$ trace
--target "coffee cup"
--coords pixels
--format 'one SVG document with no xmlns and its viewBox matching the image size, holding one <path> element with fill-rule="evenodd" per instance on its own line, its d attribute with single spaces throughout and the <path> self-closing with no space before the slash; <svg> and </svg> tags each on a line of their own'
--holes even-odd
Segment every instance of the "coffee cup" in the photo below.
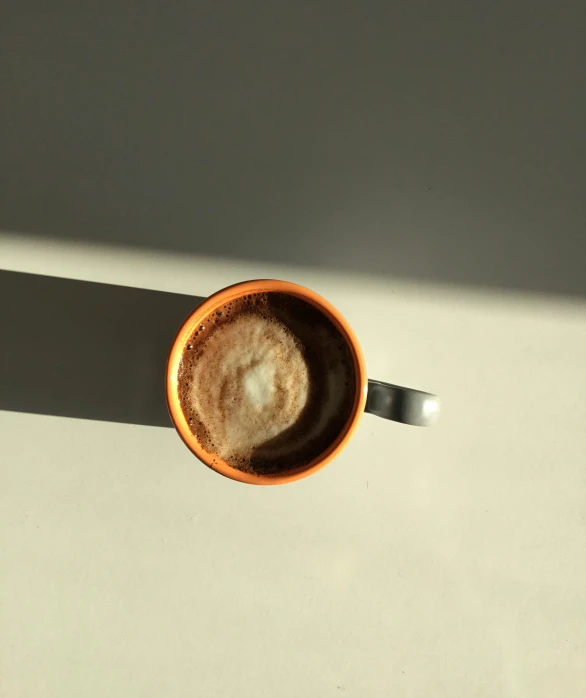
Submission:
<svg viewBox="0 0 586 698">
<path fill-rule="evenodd" d="M 330 302 L 311 290 L 290 282 L 274 280 L 256 280 L 238 283 L 214 293 L 191 313 L 181 327 L 172 345 L 167 365 L 166 390 L 168 409 L 177 432 L 188 448 L 206 465 L 226 477 L 245 483 L 261 485 L 283 484 L 304 478 L 320 470 L 342 452 L 356 430 L 364 412 L 401 423 L 418 426 L 432 426 L 439 416 L 440 402 L 436 395 L 368 378 L 362 351 L 355 333 L 342 315 Z M 255 457 L 241 459 L 222 450 L 219 443 L 226 434 L 238 434 L 249 449 L 256 432 L 261 427 L 271 435 L 271 444 L 278 444 L 280 454 L 285 453 L 289 438 L 293 456 L 299 451 L 299 462 L 285 458 L 286 467 L 279 468 L 280 456 L 276 456 L 273 469 L 255 467 Z M 326 344 L 314 344 L 307 353 L 287 327 L 287 315 L 291 315 L 291 326 L 299 328 L 299 312 L 311 322 L 305 342 L 312 343 L 323 335 Z M 328 398 L 329 411 L 339 405 L 340 414 L 327 414 L 329 421 L 312 415 L 308 403 L 310 394 L 323 402 L 327 385 L 338 402 Z M 324 421 L 330 430 L 309 439 L 307 447 L 302 447 L 304 432 Z M 191 382 L 185 378 L 186 366 L 193 367 L 203 366 L 204 377 Z M 246 419 L 249 415 L 254 421 L 240 429 L 234 419 Z M 271 407 L 271 391 L 280 395 L 279 408 Z M 216 429 L 214 408 L 222 415 L 222 430 Z M 239 353 L 231 344 L 237 341 L 250 343 Z M 331 372 L 326 382 L 317 372 Z M 311 356 L 309 368 L 304 368 L 305 355 Z M 291 413 L 282 417 L 283 403 Z M 267 356 L 272 357 L 270 365 L 263 366 Z M 303 403 L 295 413 L 295 404 L 302 399 Z M 223 402 L 216 403 L 221 392 Z M 317 386 L 312 392 L 312 380 Z M 230 423 L 232 409 L 235 417 Z"/>
</svg>

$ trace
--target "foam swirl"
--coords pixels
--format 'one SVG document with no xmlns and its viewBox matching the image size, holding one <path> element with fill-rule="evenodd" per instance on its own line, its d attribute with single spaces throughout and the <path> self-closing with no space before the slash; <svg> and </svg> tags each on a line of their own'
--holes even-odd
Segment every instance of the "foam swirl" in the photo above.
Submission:
<svg viewBox="0 0 586 698">
<path fill-rule="evenodd" d="M 230 323 L 219 326 L 208 339 L 201 357 L 194 366 L 189 397 L 191 407 L 205 427 L 209 444 L 224 459 L 247 457 L 253 449 L 275 437 L 295 423 L 306 404 L 309 386 L 308 370 L 301 348 L 291 333 L 278 323 L 258 316 L 243 314 Z"/>
</svg>

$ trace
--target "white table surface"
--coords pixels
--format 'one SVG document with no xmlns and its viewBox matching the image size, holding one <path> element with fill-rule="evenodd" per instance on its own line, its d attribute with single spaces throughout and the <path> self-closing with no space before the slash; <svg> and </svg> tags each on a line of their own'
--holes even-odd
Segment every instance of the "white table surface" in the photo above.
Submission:
<svg viewBox="0 0 586 698">
<path fill-rule="evenodd" d="M 205 295 L 236 280 L 270 274 L 306 284 L 330 298 L 353 324 L 361 340 L 371 376 L 435 391 L 443 397 L 443 417 L 434 429 L 409 428 L 366 415 L 347 450 L 321 473 L 293 485 L 261 489 L 234 483 L 205 468 L 186 449 L 171 429 L 7 412 L 0 413 L 2 444 L 0 504 L 2 539 L 0 554 L 2 696 L 313 695 L 384 695 L 391 685 L 395 695 L 580 695 L 585 683 L 586 505 L 584 358 L 586 354 L 586 313 L 582 303 L 413 286 L 386 281 L 185 256 L 75 248 L 67 244 L 3 236 L 2 255 L 12 269 Z"/>
<path fill-rule="evenodd" d="M 287 487 L 257 488 L 225 480 L 196 461 L 171 428 L 0 410 L 0 694 L 1 698 L 320 697 L 335 696 L 573 698 L 586 695 L 586 307 L 583 292 L 583 185 L 578 130 L 577 91 L 581 4 L 559 19 L 543 5 L 537 16 L 516 4 L 510 25 L 497 13 L 505 32 L 504 53 L 483 44 L 485 20 L 466 17 L 475 39 L 444 18 L 439 43 L 455 50 L 443 59 L 446 74 L 480 43 L 491 57 L 477 68 L 487 81 L 477 90 L 506 109 L 501 120 L 468 110 L 450 132 L 428 131 L 420 120 L 377 161 L 375 144 L 388 133 L 382 121 L 356 131 L 347 110 L 342 127 L 322 109 L 318 125 L 333 124 L 331 154 L 317 136 L 309 149 L 320 146 L 320 191 L 331 215 L 303 205 L 307 190 L 297 194 L 303 217 L 261 249 L 248 219 L 232 231 L 233 253 L 220 254 L 212 217 L 206 218 L 207 232 L 181 228 L 181 217 L 162 225 L 154 188 L 134 178 L 149 172 L 149 154 L 137 155 L 159 125 L 147 110 L 136 141 L 103 137 L 125 131 L 110 114 L 104 131 L 72 129 L 52 112 L 46 114 L 41 139 L 9 146 L 4 174 L 0 267 L 5 270 L 201 296 L 241 279 L 279 277 L 309 286 L 333 302 L 357 330 L 371 377 L 438 393 L 444 405 L 440 423 L 430 430 L 402 426 L 366 415 L 346 451 L 321 473 Z M 177 194 L 174 186 L 195 163 L 184 159 L 168 122 L 153 155 L 176 163 L 178 170 L 160 172 L 161 188 L 188 209 L 189 187 Z M 343 169 L 336 137 L 356 147 L 365 136 L 375 169 L 358 174 L 360 205 L 353 209 L 352 188 L 334 180 Z M 425 133 L 424 149 L 457 148 L 455 166 L 429 174 L 443 187 L 431 204 L 414 173 L 431 171 L 427 161 L 411 149 Z M 38 118 L 30 95 L 45 88 L 33 81 L 10 82 L 11 99 L 19 95 L 11 134 Z M 477 133 L 505 134 L 513 122 L 505 160 L 489 159 L 494 140 L 475 150 Z M 536 81 L 507 82 L 515 45 L 513 26 L 517 25 L 523 66 Z M 316 26 L 333 42 L 337 31 L 352 35 L 352 12 L 327 31 L 330 14 L 323 11 Z M 47 48 L 36 36 L 32 57 L 15 64 L 14 71 L 50 70 L 39 58 Z M 23 57 L 17 33 L 36 30 L 23 14 L 4 38 Z M 77 74 L 56 85 L 69 108 L 75 103 Z M 397 151 L 414 165 L 404 182 L 389 165 Z M 401 180 L 401 207 L 373 208 Z M 401 127 L 419 112 L 421 94 L 401 104 Z M 539 140 L 540 126 L 521 124 L 536 107 L 544 133 L 555 124 L 555 137 Z M 353 84 L 361 86 L 380 56 L 372 50 Z M 419 78 L 437 61 L 415 45 Z M 534 97 L 555 84 L 561 85 L 556 107 Z M 405 230 L 405 237 L 379 242 L 380 229 Z M 133 95 L 125 106 L 139 114 L 145 95 Z M 428 48 L 436 40 L 432 22 L 420 37 Z M 105 58 L 124 62 L 122 34 L 112 40 L 121 51 Z M 411 55 L 408 42 L 395 48 L 406 66 Z M 307 45 L 318 51 L 321 34 L 306 33 Z M 87 141 L 105 158 L 85 160 Z M 69 71 L 100 70 L 88 64 L 67 63 Z M 550 32 L 549 53 L 532 52 Z M 28 209 L 16 194 L 36 191 Z M 106 230 L 120 231 L 133 228 L 126 243 Z M 452 106 L 459 87 L 457 76 L 448 86 Z M 161 30 L 161 47 L 174 30 L 168 22 Z M 402 278 L 400 261 L 419 260 Z M 538 142 L 550 166 L 537 167 Z M 382 184 L 370 199 L 363 194 L 374 180 Z M 120 170 L 107 167 L 121 146 Z M 92 220 L 105 235 L 84 234 Z M 127 201 L 136 214 L 117 218 Z M 412 96 L 398 72 L 395 87 Z M 221 99 L 245 100 L 237 90 Z M 454 205 L 461 190 L 466 212 Z M 374 90 L 357 95 L 357 101 L 373 98 Z M 270 55 L 261 54 L 260 67 L 270 65 Z M 368 45 L 385 46 L 378 33 Z M 118 19 L 132 26 L 130 10 Z M 365 210 L 378 225 L 365 224 Z M 259 88 L 255 98 L 272 100 Z"/>
</svg>

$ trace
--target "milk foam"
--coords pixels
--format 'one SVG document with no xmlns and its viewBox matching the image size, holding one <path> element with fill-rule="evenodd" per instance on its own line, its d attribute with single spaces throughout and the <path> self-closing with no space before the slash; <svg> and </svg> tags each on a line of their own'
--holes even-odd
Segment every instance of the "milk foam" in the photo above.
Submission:
<svg viewBox="0 0 586 698">
<path fill-rule="evenodd" d="M 207 430 L 209 441 L 222 458 L 239 457 L 281 433 L 295 422 L 306 405 L 309 386 L 309 374 L 302 351 L 292 334 L 280 324 L 259 316 L 244 314 L 217 328 L 207 340 L 201 358 L 193 367 L 190 397 L 191 406 Z"/>
</svg>

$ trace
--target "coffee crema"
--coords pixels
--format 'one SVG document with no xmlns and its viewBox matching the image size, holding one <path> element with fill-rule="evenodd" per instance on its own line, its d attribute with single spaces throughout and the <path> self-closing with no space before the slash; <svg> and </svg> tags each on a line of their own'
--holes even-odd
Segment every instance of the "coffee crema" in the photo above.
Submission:
<svg viewBox="0 0 586 698">
<path fill-rule="evenodd" d="M 192 334 L 183 353 L 178 376 L 180 405 L 192 432 L 206 451 L 242 471 L 260 474 L 272 474 L 309 464 L 330 446 L 343 429 L 351 413 L 356 391 L 354 364 L 347 342 L 334 324 L 320 311 L 308 302 L 289 294 L 268 292 L 251 294 L 229 302 L 213 311 Z"/>
</svg>

